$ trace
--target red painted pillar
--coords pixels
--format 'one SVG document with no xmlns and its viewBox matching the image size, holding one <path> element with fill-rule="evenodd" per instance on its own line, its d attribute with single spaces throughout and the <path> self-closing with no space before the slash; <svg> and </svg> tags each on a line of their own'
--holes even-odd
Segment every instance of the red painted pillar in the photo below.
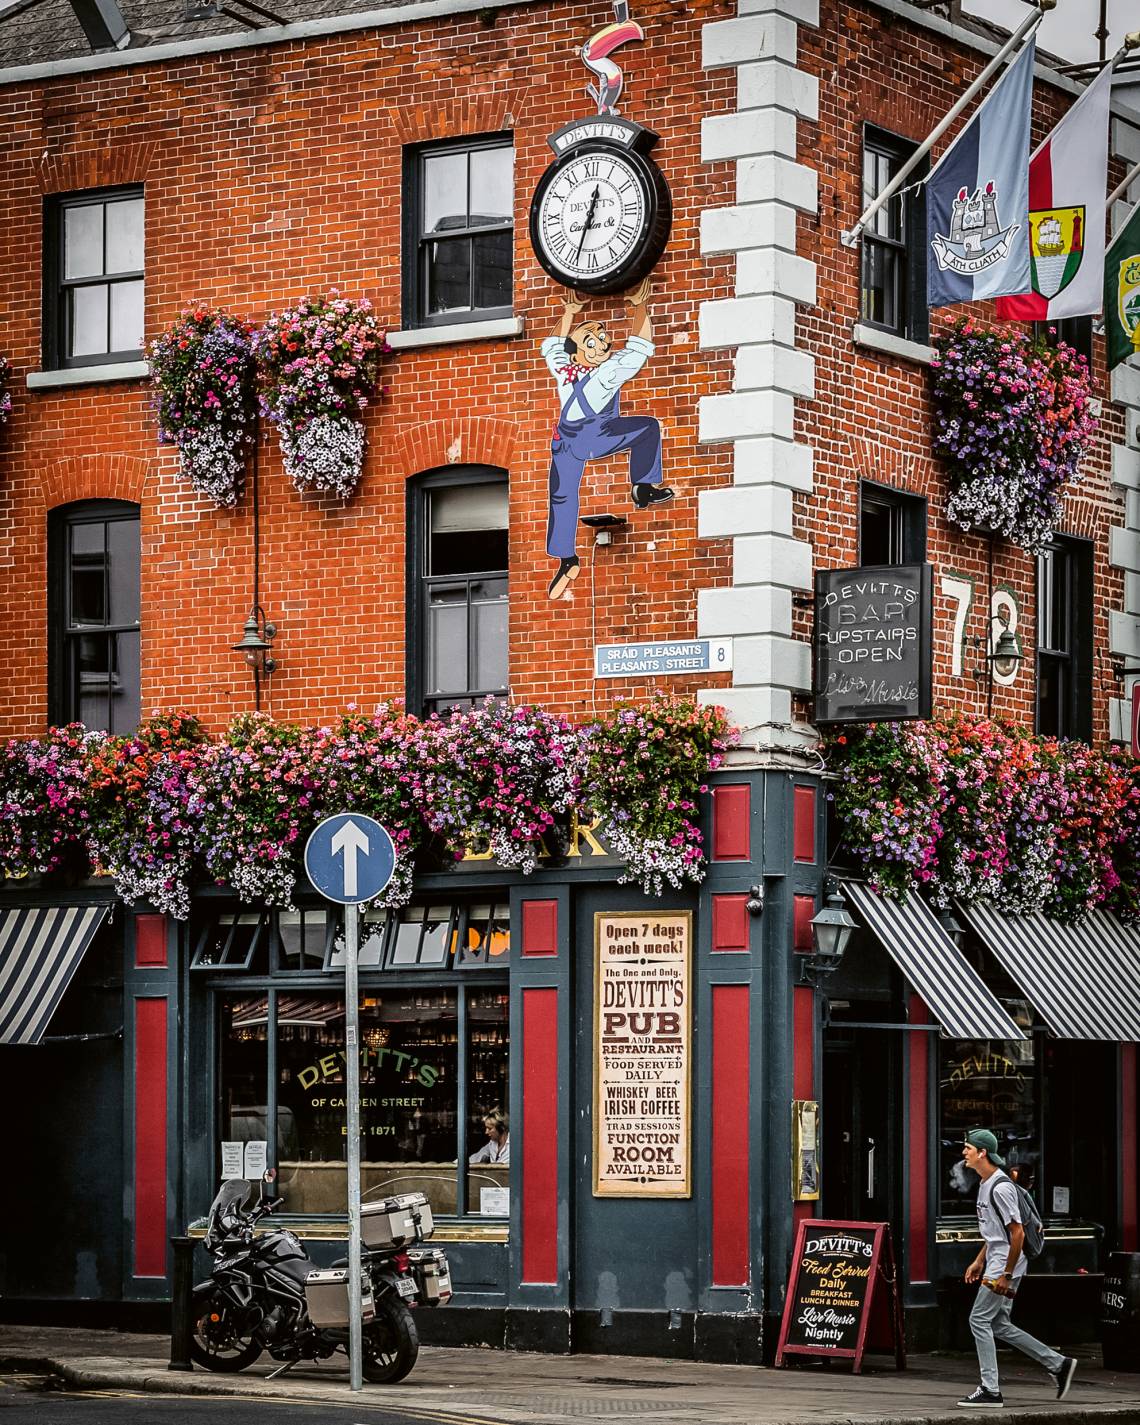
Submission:
<svg viewBox="0 0 1140 1425">
<path fill-rule="evenodd" d="M 557 1283 L 558 1165 L 558 990 L 550 987 L 524 989 L 522 993 L 523 1056 L 522 1093 L 523 1152 L 522 1157 L 522 1282 L 527 1283 Z"/>
<path fill-rule="evenodd" d="M 133 1275 L 137 1277 L 166 1277 L 167 1245 L 167 1016 L 168 1002 L 165 996 L 135 998 L 134 1045 L 134 1172 Z"/>
<path fill-rule="evenodd" d="M 712 1064 L 711 1145 L 712 1285 L 717 1286 L 747 1286 L 750 1274 L 750 1239 L 749 1110 L 750 1106 L 749 985 L 742 984 L 712 986 Z"/>
</svg>

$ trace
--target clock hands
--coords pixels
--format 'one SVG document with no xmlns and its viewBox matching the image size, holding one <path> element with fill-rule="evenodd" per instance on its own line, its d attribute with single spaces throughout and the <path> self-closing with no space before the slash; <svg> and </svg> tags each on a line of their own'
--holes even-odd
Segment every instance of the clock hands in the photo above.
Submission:
<svg viewBox="0 0 1140 1425">
<path fill-rule="evenodd" d="M 596 185 L 591 198 L 578 247 L 575 256 L 575 266 L 579 262 L 587 234 L 592 224 L 593 219 L 600 197 L 600 185 Z"/>
</svg>

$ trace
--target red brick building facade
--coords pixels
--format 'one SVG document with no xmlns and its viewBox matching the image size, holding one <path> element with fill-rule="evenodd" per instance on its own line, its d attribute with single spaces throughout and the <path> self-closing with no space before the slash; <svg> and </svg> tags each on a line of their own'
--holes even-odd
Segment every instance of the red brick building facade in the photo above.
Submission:
<svg viewBox="0 0 1140 1425">
<path fill-rule="evenodd" d="M 220 510 L 180 479 L 175 452 L 159 447 L 142 351 L 79 365 L 54 360 L 52 226 L 76 195 L 141 193 L 145 203 L 145 338 L 154 339 L 189 302 L 219 304 L 256 324 L 308 293 L 368 297 L 390 336 L 382 398 L 367 411 L 365 474 L 352 499 L 297 494 L 266 425 L 260 438 L 260 603 L 278 630 L 264 707 L 280 718 L 313 721 L 417 692 L 415 492 L 440 473 L 473 471 L 508 481 L 509 696 L 582 718 L 662 685 L 592 677 L 595 644 L 706 637 L 733 641 L 732 674 L 677 676 L 667 687 L 725 705 L 742 738 L 709 798 L 710 877 L 666 908 L 692 910 L 695 1001 L 693 1192 L 685 1204 L 595 1202 L 588 1175 L 594 917 L 660 907 L 624 886 L 609 861 L 522 876 L 484 865 L 416 883 L 420 923 L 440 900 L 509 906 L 513 962 L 490 977 L 512 1122 L 509 1214 L 473 1228 L 463 1168 L 445 1209 L 459 1292 L 452 1338 L 563 1349 L 635 1349 L 756 1360 L 772 1350 L 796 1221 L 816 1211 L 891 1221 L 907 1281 L 906 1302 L 932 1337 L 961 1270 L 937 1104 L 951 1070 L 926 1001 L 866 933 L 827 1002 L 803 967 L 836 845 L 811 715 L 810 592 L 815 571 L 857 564 L 865 500 L 919 496 L 925 556 L 933 567 L 935 708 L 992 709 L 1032 727 L 1036 713 L 1036 559 L 951 526 L 930 438 L 929 339 L 956 311 L 931 312 L 929 330 L 892 334 L 867 316 L 858 250 L 839 241 L 860 216 L 866 138 L 917 144 L 1000 46 L 993 36 L 894 0 L 635 0 L 647 42 L 623 50 L 623 114 L 661 135 L 653 154 L 672 189 L 673 228 L 649 304 L 654 352 L 623 397 L 661 424 L 669 505 L 633 509 L 624 454 L 587 465 L 581 512 L 622 517 L 608 544 L 581 529 L 582 569 L 569 598 L 549 599 L 545 545 L 551 429 L 559 404 L 538 344 L 558 328 L 561 294 L 532 254 L 526 216 L 556 128 L 591 111 L 576 48 L 611 17 L 605 0 L 443 0 L 334 12 L 248 33 L 217 15 L 174 22 L 147 0 L 147 24 L 123 50 L 90 55 L 74 35 L 45 50 L 33 12 L 0 45 L 0 117 L 8 178 L 0 202 L 0 348 L 13 364 L 13 412 L 0 438 L 0 611 L 7 675 L 0 693 L 0 737 L 41 733 L 53 714 L 50 531 L 77 502 L 123 501 L 141 516 L 141 707 L 192 711 L 214 732 L 253 706 L 254 683 L 234 648 L 254 592 L 252 497 Z M 262 1089 L 225 1076 L 256 1033 L 225 1035 L 234 996 L 268 1036 L 285 993 L 331 994 L 319 971 L 286 979 L 254 957 L 229 983 L 200 953 L 227 893 L 210 889 L 184 928 L 138 907 L 107 953 L 121 961 L 123 1051 L 90 1078 L 123 1106 L 95 1286 L 70 1259 L 40 1283 L 9 1262 L 4 1295 L 161 1301 L 169 1291 L 163 1241 L 203 1208 L 232 1119 L 277 1121 L 280 1155 L 321 1159 L 279 1116 L 287 1079 Z M 1126 732 L 1118 665 L 1140 659 L 1140 383 L 1134 363 L 1105 378 L 1103 340 L 1093 339 L 1101 435 L 1066 503 L 1061 533 L 1092 544 L 1090 729 L 1099 743 Z M 409 304 L 411 172 L 429 146 L 492 137 L 514 147 L 510 314 L 425 324 Z M 1098 1083 L 1096 1196 L 1062 1213 L 1080 1219 L 1047 1275 L 1095 1282 L 1107 1249 L 1137 1247 L 1136 1045 L 1052 1043 L 1038 1023 L 1037 1056 L 1017 1061 L 1037 1133 L 1067 1083 Z M 822 1200 L 792 1191 L 791 1102 L 822 1102 Z M 992 688 L 986 654 L 996 593 L 1025 657 Z M 1079 92 L 1073 81 L 1039 68 L 1033 134 L 1041 138 Z M 20 915 L 69 895 L 109 904 L 108 887 L 57 890 L 9 885 L 0 911 Z M 1140 121 L 1119 106 L 1112 125 L 1113 182 L 1140 156 Z M 61 1068 L 20 1122 L 33 1139 L 69 1083 Z M 613 296 L 587 306 L 623 342 L 631 313 Z M 438 977 L 440 1005 L 475 1004 L 474 982 Z M 1066 1098 L 1048 1132 L 1065 1141 L 1082 1108 Z M 170 1139 L 144 1142 L 139 1126 L 168 1121 Z M 376 966 L 364 993 L 399 993 Z M 466 1163 L 462 1122 L 446 1166 Z"/>
</svg>

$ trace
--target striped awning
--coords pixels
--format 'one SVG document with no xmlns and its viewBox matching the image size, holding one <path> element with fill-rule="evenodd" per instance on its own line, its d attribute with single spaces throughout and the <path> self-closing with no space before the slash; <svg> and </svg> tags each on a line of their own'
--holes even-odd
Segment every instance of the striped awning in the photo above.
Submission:
<svg viewBox="0 0 1140 1425">
<path fill-rule="evenodd" d="M 94 936 L 109 913 L 109 907 L 88 905 L 9 909 L 0 911 L 0 1044 L 38 1044 Z"/>
<path fill-rule="evenodd" d="M 1025 1036 L 922 900 L 913 895 L 902 901 L 879 896 L 867 884 L 846 880 L 843 887 L 850 901 L 948 1035 L 963 1039 L 1022 1040 Z"/>
<path fill-rule="evenodd" d="M 959 908 L 1055 1038 L 1081 1040 L 1140 1041 L 1140 931 L 1123 924 L 1112 913 L 1092 911 L 1079 923 L 1070 925 L 1039 913 L 1004 915 L 989 905 L 979 903 Z"/>
</svg>

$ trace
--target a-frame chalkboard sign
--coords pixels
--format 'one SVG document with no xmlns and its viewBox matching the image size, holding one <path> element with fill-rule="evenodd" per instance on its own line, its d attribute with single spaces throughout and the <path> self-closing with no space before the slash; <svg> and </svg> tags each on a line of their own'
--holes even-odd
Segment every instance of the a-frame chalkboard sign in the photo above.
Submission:
<svg viewBox="0 0 1140 1425">
<path fill-rule="evenodd" d="M 778 1368 L 788 1355 L 825 1356 L 853 1359 L 853 1372 L 861 1373 L 864 1350 L 894 1350 L 896 1369 L 905 1369 L 905 1350 L 898 1282 L 888 1223 L 806 1220 L 799 1223 L 775 1362 Z"/>
</svg>

